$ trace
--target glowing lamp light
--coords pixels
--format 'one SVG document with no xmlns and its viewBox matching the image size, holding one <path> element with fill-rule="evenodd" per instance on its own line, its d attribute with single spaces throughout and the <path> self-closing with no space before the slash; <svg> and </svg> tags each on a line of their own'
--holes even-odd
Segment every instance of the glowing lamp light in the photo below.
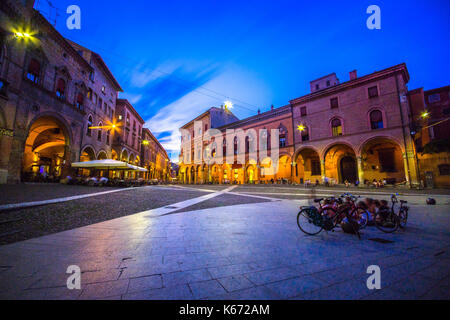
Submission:
<svg viewBox="0 0 450 320">
<path fill-rule="evenodd" d="M 233 103 L 230 101 L 225 101 L 224 104 L 226 110 L 234 109 L 233 108 Z"/>
<path fill-rule="evenodd" d="M 301 132 L 305 131 L 306 128 L 307 127 L 302 124 L 301 124 L 299 125 L 298 125 L 297 129 Z"/>
<path fill-rule="evenodd" d="M 14 36 L 17 38 L 30 38 L 33 36 L 30 34 L 31 33 L 18 31 L 14 33 Z"/>
<path fill-rule="evenodd" d="M 425 119 L 429 117 L 430 113 L 428 111 L 424 111 L 423 113 L 422 111 L 421 118 L 424 119 Z"/>
<path fill-rule="evenodd" d="M 149 145 L 150 142 L 147 140 L 143 140 L 142 143 L 144 145 Z"/>
</svg>

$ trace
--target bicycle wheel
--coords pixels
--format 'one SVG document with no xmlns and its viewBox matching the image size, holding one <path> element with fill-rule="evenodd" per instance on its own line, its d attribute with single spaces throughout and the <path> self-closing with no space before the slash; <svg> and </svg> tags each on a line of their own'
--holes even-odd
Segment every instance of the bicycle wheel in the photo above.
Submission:
<svg viewBox="0 0 450 320">
<path fill-rule="evenodd" d="M 391 212 L 378 212 L 375 218 L 375 226 L 381 231 L 387 233 L 391 233 L 396 231 L 399 227 L 399 219 L 397 215 Z"/>
<path fill-rule="evenodd" d="M 316 209 L 316 213 L 311 211 L 315 209 L 305 208 L 304 208 L 298 213 L 297 220 L 297 224 L 301 231 L 309 235 L 315 235 L 321 232 L 323 228 L 321 224 L 317 220 L 317 216 L 313 215 L 318 214 L 320 215 Z"/>
<path fill-rule="evenodd" d="M 369 215 L 367 211 L 363 209 L 359 208 L 355 211 L 353 218 L 355 220 L 358 222 L 359 226 L 360 229 L 364 229 L 368 224 L 369 220 Z"/>
<path fill-rule="evenodd" d="M 408 210 L 404 209 L 401 209 L 399 212 L 399 225 L 402 229 L 406 228 L 407 221 L 408 217 Z"/>
</svg>

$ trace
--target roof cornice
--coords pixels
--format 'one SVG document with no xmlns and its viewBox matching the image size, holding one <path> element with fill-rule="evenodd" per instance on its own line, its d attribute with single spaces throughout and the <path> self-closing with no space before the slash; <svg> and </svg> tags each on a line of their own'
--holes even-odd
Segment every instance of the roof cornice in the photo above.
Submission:
<svg viewBox="0 0 450 320">
<path fill-rule="evenodd" d="M 389 76 L 398 72 L 401 72 L 403 76 L 406 83 L 408 83 L 410 78 L 405 62 L 392 67 L 379 71 L 346 82 L 315 92 L 308 94 L 290 101 L 290 104 L 295 105 L 308 102 L 320 98 L 337 93 L 337 92 L 345 90 L 351 87 L 359 86 L 372 81 Z"/>
</svg>

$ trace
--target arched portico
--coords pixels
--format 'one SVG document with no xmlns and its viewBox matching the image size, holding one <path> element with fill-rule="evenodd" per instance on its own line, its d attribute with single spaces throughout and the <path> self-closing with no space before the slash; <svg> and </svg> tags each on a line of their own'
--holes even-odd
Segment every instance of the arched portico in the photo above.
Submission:
<svg viewBox="0 0 450 320">
<path fill-rule="evenodd" d="M 368 183 L 372 183 L 374 180 L 379 181 L 385 181 L 389 184 L 400 184 L 408 181 L 407 165 L 407 161 L 405 153 L 400 144 L 395 139 L 388 137 L 374 137 L 366 141 L 361 145 L 360 150 L 361 156 L 359 160 L 361 169 L 360 177 L 360 181 Z"/>
<path fill-rule="evenodd" d="M 320 182 L 322 174 L 322 169 L 320 157 L 318 151 L 311 147 L 305 147 L 300 149 L 295 153 L 294 162 L 294 170 L 293 174 L 295 183 L 300 183 L 302 184 L 306 182 L 315 183 L 316 180 Z"/>
<path fill-rule="evenodd" d="M 331 180 L 329 181 L 334 184 L 339 183 L 354 183 L 358 180 L 358 176 L 357 157 L 355 152 L 351 146 L 346 143 L 339 142 L 329 146 L 325 149 L 323 157 L 324 161 L 324 172 L 321 174 Z"/>
<path fill-rule="evenodd" d="M 46 178 L 51 177 L 57 179 L 69 173 L 70 169 L 70 147 L 72 134 L 65 121 L 60 119 L 56 116 L 45 115 L 37 118 L 29 126 L 27 138 L 25 142 L 22 163 L 22 180 L 31 180 L 38 177 Z"/>
</svg>

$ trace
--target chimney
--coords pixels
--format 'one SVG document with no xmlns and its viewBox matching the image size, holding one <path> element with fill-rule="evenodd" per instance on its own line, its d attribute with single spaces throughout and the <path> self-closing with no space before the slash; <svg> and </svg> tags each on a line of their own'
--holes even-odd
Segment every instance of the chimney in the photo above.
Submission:
<svg viewBox="0 0 450 320">
<path fill-rule="evenodd" d="M 353 80 L 357 79 L 357 70 L 354 70 L 349 73 L 350 77 L 350 81 Z"/>
</svg>

